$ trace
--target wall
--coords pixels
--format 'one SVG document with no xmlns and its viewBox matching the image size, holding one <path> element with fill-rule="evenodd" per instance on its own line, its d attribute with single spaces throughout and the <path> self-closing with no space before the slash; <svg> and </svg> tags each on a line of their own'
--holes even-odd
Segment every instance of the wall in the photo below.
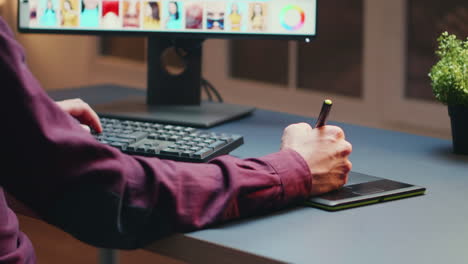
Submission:
<svg viewBox="0 0 468 264">
<path fill-rule="evenodd" d="M 26 49 L 28 64 L 31 70 L 40 81 L 45 89 L 58 89 L 62 88 L 88 84 L 89 82 L 88 70 L 89 62 L 93 54 L 96 41 L 96 37 L 82 36 L 72 36 L 37 34 L 21 34 L 17 32 L 17 38 Z M 10 24 L 12 28 L 16 29 L 17 0 L 8 0 L 5 7 L 5 11 L 10 11 L 3 14 Z"/>
</svg>

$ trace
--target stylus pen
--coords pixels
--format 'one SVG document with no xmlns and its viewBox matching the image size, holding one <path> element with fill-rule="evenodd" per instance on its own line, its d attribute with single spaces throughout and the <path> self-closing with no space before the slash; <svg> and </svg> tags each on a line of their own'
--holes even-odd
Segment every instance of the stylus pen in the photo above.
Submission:
<svg viewBox="0 0 468 264">
<path fill-rule="evenodd" d="M 315 128 L 321 127 L 325 125 L 328 117 L 331 110 L 332 105 L 332 101 L 328 99 L 324 101 L 318 118 L 315 125 Z"/>
</svg>

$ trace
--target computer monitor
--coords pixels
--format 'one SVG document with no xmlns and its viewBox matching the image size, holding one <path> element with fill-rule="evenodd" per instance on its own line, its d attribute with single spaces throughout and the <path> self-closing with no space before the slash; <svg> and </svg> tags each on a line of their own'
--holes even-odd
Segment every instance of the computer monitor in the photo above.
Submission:
<svg viewBox="0 0 468 264">
<path fill-rule="evenodd" d="M 148 37 L 148 83 L 146 100 L 132 99 L 98 107 L 98 113 L 104 116 L 128 118 L 201 127 L 209 127 L 251 113 L 255 108 L 221 103 L 201 102 L 201 70 L 202 42 L 208 38 L 247 38 L 297 40 L 309 42 L 316 36 L 317 20 L 317 0 L 311 0 L 91 0 L 19 0 L 18 27 L 21 33 L 48 33 L 102 35 L 138 35 Z M 175 58 L 180 60 L 179 68 L 173 68 L 170 63 Z"/>
</svg>

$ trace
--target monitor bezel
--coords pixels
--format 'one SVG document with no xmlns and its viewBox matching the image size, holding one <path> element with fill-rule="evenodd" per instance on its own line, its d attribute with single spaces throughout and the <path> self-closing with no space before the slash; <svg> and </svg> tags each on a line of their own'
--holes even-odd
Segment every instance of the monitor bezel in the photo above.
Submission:
<svg viewBox="0 0 468 264">
<path fill-rule="evenodd" d="M 44 34 L 67 35 L 98 36 L 113 36 L 136 37 L 155 37 L 181 39 L 255 39 L 278 40 L 287 40 L 304 41 L 308 42 L 315 39 L 317 37 L 319 25 L 318 24 L 319 8 L 318 0 L 316 0 L 316 4 L 315 9 L 316 13 L 315 30 L 315 34 L 311 35 L 297 35 L 275 34 L 256 34 L 224 33 L 214 33 L 186 32 L 182 33 L 176 32 L 169 32 L 139 31 L 121 30 L 123 31 L 113 30 L 89 30 L 73 29 L 69 30 L 57 29 L 29 28 L 22 28 L 20 25 L 20 7 L 17 8 L 17 28 L 18 32 L 28 34 Z"/>
</svg>

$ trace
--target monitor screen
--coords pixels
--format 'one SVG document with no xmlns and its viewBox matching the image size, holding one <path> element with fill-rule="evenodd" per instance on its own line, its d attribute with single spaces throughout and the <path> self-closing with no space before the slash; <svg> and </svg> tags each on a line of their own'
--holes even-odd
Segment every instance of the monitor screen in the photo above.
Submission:
<svg viewBox="0 0 468 264">
<path fill-rule="evenodd" d="M 108 33 L 151 34 L 198 35 L 206 37 L 214 37 L 218 36 L 229 37 L 257 37 L 268 36 L 292 38 L 312 37 L 316 35 L 317 1 L 313 0 L 182 0 L 176 1 L 172 0 L 19 0 L 18 23 L 20 32 L 63 33 L 76 33 L 91 34 Z"/>
</svg>

